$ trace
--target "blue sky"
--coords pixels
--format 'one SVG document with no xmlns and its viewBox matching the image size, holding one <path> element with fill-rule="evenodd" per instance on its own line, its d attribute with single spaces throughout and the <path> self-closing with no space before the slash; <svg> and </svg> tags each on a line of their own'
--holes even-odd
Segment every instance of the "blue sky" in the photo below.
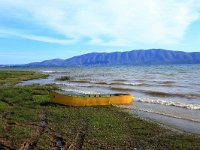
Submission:
<svg viewBox="0 0 200 150">
<path fill-rule="evenodd" d="M 38 1 L 34 0 L 0 0 L 0 64 L 20 64 L 56 58 L 69 58 L 74 56 L 91 52 L 100 52 L 127 51 L 135 49 L 145 49 L 158 48 L 174 50 L 180 50 L 188 52 L 200 52 L 200 0 L 103 0 L 99 1 L 89 0 L 42 0 Z"/>
</svg>

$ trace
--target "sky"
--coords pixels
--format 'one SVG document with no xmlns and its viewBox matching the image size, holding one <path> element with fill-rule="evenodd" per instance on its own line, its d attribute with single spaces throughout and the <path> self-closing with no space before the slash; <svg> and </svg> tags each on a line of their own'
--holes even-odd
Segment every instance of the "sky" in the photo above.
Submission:
<svg viewBox="0 0 200 150">
<path fill-rule="evenodd" d="M 78 55 L 94 52 L 101 52 L 128 51 L 136 49 L 147 49 L 158 48 L 172 50 L 178 50 L 188 52 L 200 52 L 200 0 L 97 0 L 21 0 L 0 0 L 0 64 L 21 64 L 40 61 L 49 59 L 58 58 L 66 59 Z"/>
</svg>

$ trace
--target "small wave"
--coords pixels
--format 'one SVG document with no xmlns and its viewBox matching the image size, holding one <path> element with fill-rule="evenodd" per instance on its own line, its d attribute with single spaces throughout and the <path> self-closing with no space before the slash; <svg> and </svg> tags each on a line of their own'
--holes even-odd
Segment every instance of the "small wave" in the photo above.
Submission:
<svg viewBox="0 0 200 150">
<path fill-rule="evenodd" d="M 51 74 L 56 73 L 62 73 L 67 74 L 71 72 L 65 71 L 57 71 L 53 70 L 55 71 L 51 70 L 43 70 L 40 72 L 45 73 Z"/>
<path fill-rule="evenodd" d="M 121 82 L 114 82 L 108 83 L 104 81 L 99 81 L 101 82 L 96 82 L 95 84 L 108 85 L 133 85 L 135 84 Z"/>
<path fill-rule="evenodd" d="M 151 91 L 145 90 L 147 91 L 143 90 L 139 90 L 139 91 L 149 95 L 156 96 L 164 97 L 169 96 L 180 96 L 180 94 L 175 94 L 169 93 L 158 91 Z"/>
<path fill-rule="evenodd" d="M 143 90 L 139 90 L 137 91 L 142 92 L 149 95 L 163 97 L 176 97 L 189 98 L 187 99 L 194 98 L 200 98 L 200 94 L 194 93 L 189 93 L 191 94 L 185 93 L 169 93 L 158 91 L 151 91 L 145 90 L 147 91 Z"/>
<path fill-rule="evenodd" d="M 119 87 L 110 87 L 111 90 L 124 91 L 128 91 L 126 92 L 130 91 L 134 91 L 144 93 L 149 95 L 156 96 L 165 97 L 171 95 L 169 96 L 174 96 L 172 95 L 169 93 L 168 93 L 157 91 L 142 90 L 136 89 L 127 88 Z"/>
<path fill-rule="evenodd" d="M 79 85 L 78 87 L 93 88 L 97 87 L 99 86 L 91 85 Z"/>
<path fill-rule="evenodd" d="M 177 85 L 175 81 L 156 81 L 154 82 L 159 85 L 156 86 L 169 87 L 181 87 L 183 86 Z"/>
<path fill-rule="evenodd" d="M 140 83 L 136 82 L 138 83 L 123 82 L 111 82 L 110 85 L 123 85 L 138 86 L 143 86 L 148 87 L 153 85 L 145 83 L 144 82 Z M 171 81 L 161 81 L 163 82 L 159 81 L 157 82 L 156 80 L 155 83 L 157 83 L 163 86 L 175 86 L 175 83 L 177 82 Z M 155 85 L 154 85 L 152 86 L 157 86 Z"/>
<path fill-rule="evenodd" d="M 74 84 L 73 83 L 65 82 L 54 82 L 56 85 L 61 86 L 74 86 Z"/>
<path fill-rule="evenodd" d="M 91 81 L 87 80 L 70 80 L 70 82 L 85 83 L 91 83 Z"/>
<path fill-rule="evenodd" d="M 196 93 L 188 93 L 190 94 L 186 93 L 170 93 L 159 91 L 144 90 L 136 89 L 127 88 L 119 87 L 113 87 L 109 88 L 112 90 L 123 91 L 128 91 L 126 92 L 131 91 L 139 92 L 153 96 L 162 97 L 179 97 L 191 99 L 192 98 L 200 98 L 200 94 Z"/>
<path fill-rule="evenodd" d="M 110 85 L 132 85 L 134 84 L 123 82 L 111 82 Z"/>
<path fill-rule="evenodd" d="M 104 81 L 99 81 L 101 82 L 94 82 L 95 84 L 108 85 L 110 84 Z"/>
<path fill-rule="evenodd" d="M 44 73 L 55 73 L 57 71 L 52 71 L 49 70 L 45 71 L 41 71 Z"/>
<path fill-rule="evenodd" d="M 164 84 L 175 84 L 177 82 L 173 81 L 160 81 L 157 83 Z"/>
<path fill-rule="evenodd" d="M 152 86 L 152 85 L 144 83 L 138 83 L 134 84 L 131 85 L 135 86 L 143 86 L 147 87 Z"/>
<path fill-rule="evenodd" d="M 93 91 L 84 91 L 76 89 L 63 88 L 62 90 L 69 92 L 73 92 L 83 94 L 101 94 L 101 93 Z"/>
<path fill-rule="evenodd" d="M 110 87 L 111 90 L 122 91 L 134 91 L 134 89 L 127 88 L 117 87 Z"/>
<path fill-rule="evenodd" d="M 41 70 L 41 72 L 46 73 L 57 73 L 61 74 L 59 73 L 69 74 L 71 72 L 67 71 L 63 71 L 59 70 L 61 71 L 55 70 Z"/>
<path fill-rule="evenodd" d="M 113 79 L 115 80 L 111 80 L 114 81 L 121 82 L 128 81 L 130 80 L 122 79 Z"/>
<path fill-rule="evenodd" d="M 101 81 L 99 82 L 93 82 L 94 84 L 107 85 L 120 85 L 124 86 L 122 85 L 129 86 L 143 86 L 148 87 L 146 86 L 151 86 L 151 85 L 143 83 L 135 83 L 121 82 L 117 81 L 119 82 L 113 82 L 109 83 L 105 81 Z"/>
<path fill-rule="evenodd" d="M 133 85 L 130 83 L 118 82 L 114 82 L 110 83 L 110 85 Z"/>
<path fill-rule="evenodd" d="M 148 80 L 137 79 L 133 81 L 140 82 L 146 82 Z"/>
<path fill-rule="evenodd" d="M 120 82 L 113 82 L 109 84 L 112 85 L 123 85 L 136 86 L 147 86 L 145 87 L 150 86 L 151 86 L 151 85 L 143 83 L 134 83 Z"/>
<path fill-rule="evenodd" d="M 190 94 L 189 93 L 189 97 L 193 97 L 200 98 L 200 94 L 194 93 Z"/>
<path fill-rule="evenodd" d="M 147 103 L 158 104 L 162 105 L 171 106 L 179 107 L 193 110 L 200 110 L 200 105 L 198 104 L 192 104 L 177 102 L 170 101 L 160 100 L 154 100 L 142 98 L 135 98 L 135 101 L 140 102 Z"/>
</svg>

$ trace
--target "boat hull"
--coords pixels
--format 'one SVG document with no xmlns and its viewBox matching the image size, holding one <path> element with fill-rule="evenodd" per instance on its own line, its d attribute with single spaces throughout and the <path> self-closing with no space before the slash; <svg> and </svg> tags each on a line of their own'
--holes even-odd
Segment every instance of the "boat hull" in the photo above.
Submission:
<svg viewBox="0 0 200 150">
<path fill-rule="evenodd" d="M 133 95 L 123 94 L 112 95 L 105 97 L 100 95 L 96 95 L 86 96 L 87 97 L 80 96 L 66 95 L 55 92 L 51 92 L 49 93 L 51 100 L 51 102 L 59 104 L 74 106 L 87 106 L 110 105 L 114 104 L 119 105 L 128 105 L 132 104 Z"/>
</svg>

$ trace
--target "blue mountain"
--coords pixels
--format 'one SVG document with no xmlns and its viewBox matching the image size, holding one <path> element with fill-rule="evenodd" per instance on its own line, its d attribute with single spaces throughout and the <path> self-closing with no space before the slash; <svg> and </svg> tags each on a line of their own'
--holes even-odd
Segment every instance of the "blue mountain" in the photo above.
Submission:
<svg viewBox="0 0 200 150">
<path fill-rule="evenodd" d="M 78 56 L 73 57 L 68 59 L 57 59 L 47 60 L 40 62 L 31 63 L 26 65 L 27 66 L 106 66 L 127 65 L 154 65 L 175 64 L 200 64 L 200 52 L 191 52 L 175 51 L 160 49 L 150 49 L 148 50 L 135 50 L 124 52 L 99 53 L 90 53 Z"/>
</svg>

